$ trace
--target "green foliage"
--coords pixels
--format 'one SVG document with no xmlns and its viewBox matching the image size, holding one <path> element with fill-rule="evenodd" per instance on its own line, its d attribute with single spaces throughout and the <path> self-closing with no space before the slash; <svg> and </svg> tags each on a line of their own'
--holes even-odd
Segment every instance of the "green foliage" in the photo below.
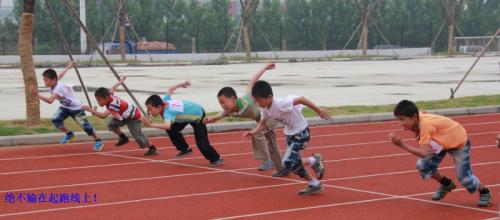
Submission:
<svg viewBox="0 0 500 220">
<path fill-rule="evenodd" d="M 344 45 L 361 20 L 358 6 L 350 0 L 262 0 L 255 13 L 247 23 L 250 34 L 252 49 L 258 51 L 281 50 L 285 41 L 288 50 L 305 50 L 342 49 Z M 232 33 L 235 33 L 226 50 L 234 51 L 239 28 L 240 16 L 228 16 L 228 8 L 240 1 L 228 0 L 208 0 L 204 1 L 194 0 L 125 0 L 125 8 L 134 27 L 140 36 L 150 41 L 168 41 L 176 45 L 179 52 L 187 53 L 191 52 L 191 39 L 196 38 L 196 52 L 222 52 Z M 371 14 L 373 19 L 391 44 L 400 45 L 404 47 L 428 47 L 443 22 L 443 15 L 436 0 L 382 0 Z M 500 5 L 497 0 L 464 0 L 459 11 L 457 23 L 464 36 L 490 35 L 495 32 L 500 22 Z M 104 37 L 106 43 L 111 41 L 115 27 L 114 19 L 117 9 L 116 1 L 100 0 L 87 0 L 87 26 L 99 42 Z M 59 54 L 63 52 L 53 25 L 44 6 L 44 0 L 36 1 L 35 13 L 36 17 L 35 30 L 35 54 Z M 79 29 L 60 0 L 49 0 L 73 51 L 79 53 Z M 13 17 L 0 22 L 0 41 L 14 46 L 17 41 L 17 25 L 21 11 L 21 1 L 16 1 Z M 386 43 L 372 23 L 369 27 L 369 48 Z M 436 42 L 437 51 L 445 50 L 447 46 L 446 27 Z M 359 30 L 347 49 L 356 48 L 359 38 Z M 71 0 L 74 7 L 78 9 L 78 0 Z M 135 40 L 133 33 L 129 32 L 127 38 Z M 109 26 L 111 30 L 104 36 L 105 29 Z"/>
</svg>

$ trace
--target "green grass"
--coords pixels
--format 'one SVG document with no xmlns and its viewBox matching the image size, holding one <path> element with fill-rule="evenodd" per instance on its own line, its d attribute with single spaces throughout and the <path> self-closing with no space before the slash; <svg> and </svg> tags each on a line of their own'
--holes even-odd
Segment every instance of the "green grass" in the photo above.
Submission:
<svg viewBox="0 0 500 220">
<path fill-rule="evenodd" d="M 466 97 L 448 100 L 428 101 L 424 101 L 416 102 L 421 110 L 428 110 L 448 108 L 469 107 L 473 107 L 491 105 L 500 105 L 500 95 L 491 95 L 489 96 L 480 96 Z M 42 119 L 42 123 L 39 125 L 32 128 L 25 126 L 25 120 L 10 120 L 0 121 L 0 136 L 26 135 L 31 134 L 35 134 L 56 133 L 60 131 L 54 127 L 49 119 Z M 383 105 L 365 106 L 357 105 L 355 106 L 323 107 L 330 111 L 334 116 L 373 113 L 392 112 L 394 105 Z M 88 116 L 89 120 L 96 130 L 106 130 L 106 124 L 109 119 L 103 120 L 93 116 Z M 70 130 L 81 131 L 78 125 L 71 119 L 64 122 Z M 244 119 L 233 117 L 228 117 L 219 122 L 249 121 Z M 303 113 L 307 117 L 314 117 L 317 115 L 310 109 L 306 108 Z M 152 120 L 156 122 L 162 121 L 158 116 Z M 217 112 L 211 112 L 206 114 L 210 116 L 217 114 Z"/>
<path fill-rule="evenodd" d="M 446 51 L 438 51 L 440 52 L 436 52 L 432 55 L 443 56 L 448 56 L 448 52 Z M 468 54 L 461 52 L 456 51 L 454 52 L 453 52 L 449 55 L 452 56 L 457 56 L 468 55 Z"/>
<path fill-rule="evenodd" d="M 500 105 L 500 95 L 492 95 L 488 96 L 479 96 L 467 97 L 452 99 L 432 101 L 422 101 L 416 102 L 417 106 L 422 110 L 429 110 L 449 108 L 470 107 L 484 106 L 491 105 Z M 334 115 L 349 115 L 360 114 L 373 113 L 392 112 L 396 104 L 392 104 L 390 105 L 360 106 L 362 105 L 354 106 L 324 107 L 327 109 Z M 304 115 L 307 117 L 314 117 L 317 115 L 310 109 L 306 108 L 304 111 Z"/>
</svg>

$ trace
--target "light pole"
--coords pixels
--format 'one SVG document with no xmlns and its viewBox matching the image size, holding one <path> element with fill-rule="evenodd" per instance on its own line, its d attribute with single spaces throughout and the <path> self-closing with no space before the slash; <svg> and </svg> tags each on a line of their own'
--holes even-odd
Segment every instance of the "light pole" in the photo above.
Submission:
<svg viewBox="0 0 500 220">
<path fill-rule="evenodd" d="M 81 53 L 84 55 L 87 49 L 87 39 L 86 35 L 82 29 L 80 29 L 80 45 Z M 85 0 L 80 0 L 80 11 L 79 9 L 80 14 L 80 18 L 83 24 L 86 25 L 86 7 Z"/>
<path fill-rule="evenodd" d="M 163 22 L 164 22 L 166 26 L 165 35 L 165 39 L 167 46 L 167 54 L 168 52 L 168 48 L 169 50 L 168 46 L 169 42 L 168 41 L 168 20 L 167 16 L 164 16 L 163 18 Z"/>
</svg>

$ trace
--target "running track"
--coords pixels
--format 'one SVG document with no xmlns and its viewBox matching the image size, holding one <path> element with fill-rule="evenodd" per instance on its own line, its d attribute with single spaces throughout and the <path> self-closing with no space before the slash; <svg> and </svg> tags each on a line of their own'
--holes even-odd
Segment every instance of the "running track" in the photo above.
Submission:
<svg viewBox="0 0 500 220">
<path fill-rule="evenodd" d="M 256 170 L 259 161 L 253 160 L 250 141 L 241 138 L 242 132 L 233 132 L 210 134 L 210 141 L 224 158 L 225 165 L 215 168 L 209 166 L 197 149 L 187 158 L 174 159 L 175 149 L 166 138 L 153 138 L 154 144 L 160 147 L 160 155 L 155 157 L 143 157 L 144 150 L 138 149 L 133 141 L 124 147 L 116 148 L 113 142 L 107 142 L 104 151 L 97 153 L 91 152 L 91 143 L 0 148 L 0 192 L 3 200 L 0 204 L 0 219 L 237 219 L 241 218 L 262 219 L 445 219 L 495 219 L 499 217 L 500 177 L 500 150 L 494 146 L 496 133 L 500 133 L 500 114 L 455 117 L 468 131 L 473 144 L 472 156 L 473 170 L 483 183 L 488 185 L 493 194 L 493 205 L 487 208 L 476 207 L 478 194 L 470 195 L 461 187 L 439 202 L 430 201 L 430 195 L 438 186 L 434 181 L 422 181 L 415 169 L 415 157 L 388 143 L 388 132 L 396 132 L 415 144 L 409 132 L 403 132 L 396 121 L 311 127 L 312 140 L 303 156 L 318 152 L 323 154 L 327 171 L 323 182 L 325 189 L 322 194 L 304 197 L 298 196 L 297 192 L 306 185 L 293 174 L 286 178 L 270 178 L 271 171 L 261 172 Z M 74 203 L 29 203 L 25 200 L 9 203 L 5 195 L 22 195 L 27 193 L 44 194 L 74 193 L 91 195 L 88 202 Z M 441 171 L 458 183 L 455 177 L 452 160 L 448 157 L 441 164 Z M 278 140 L 282 149 L 284 140 L 280 129 Z M 188 141 L 194 147 L 193 136 L 187 136 Z"/>
</svg>

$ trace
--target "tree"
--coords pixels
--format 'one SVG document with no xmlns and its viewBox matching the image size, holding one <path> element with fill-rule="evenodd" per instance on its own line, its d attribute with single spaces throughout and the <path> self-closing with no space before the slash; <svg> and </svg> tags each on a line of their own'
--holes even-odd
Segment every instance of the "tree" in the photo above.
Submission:
<svg viewBox="0 0 500 220">
<path fill-rule="evenodd" d="M 251 19 L 259 4 L 259 0 L 240 0 L 241 5 L 241 9 L 242 29 L 243 43 L 246 54 L 246 58 L 248 62 L 249 61 L 251 60 L 251 50 L 249 33 L 248 28 L 248 23 L 249 25 Z"/>
<path fill-rule="evenodd" d="M 451 53 L 455 51 L 454 44 L 454 39 L 456 23 L 456 18 L 457 20 L 459 10 L 461 7 L 463 0 L 438 0 L 439 5 L 441 9 L 447 25 L 448 29 L 448 56 L 452 54 Z"/>
<path fill-rule="evenodd" d="M 287 48 L 293 50 L 306 50 L 307 46 L 307 24 L 310 13 L 309 6 L 309 2 L 306 0 L 286 0 L 286 10 L 284 18 L 284 22 L 286 27 L 286 32 L 284 35 L 286 36 Z"/>
<path fill-rule="evenodd" d="M 26 107 L 27 120 L 26 121 L 28 126 L 36 125 L 40 123 L 40 104 L 38 99 L 32 95 L 31 90 L 37 88 L 37 80 L 35 70 L 33 64 L 33 49 L 32 44 L 33 38 L 34 18 L 35 0 L 23 0 L 23 11 L 20 22 L 19 27 L 19 34 L 18 47 L 20 58 L 21 64 L 21 68 L 23 75 L 25 89 Z"/>
<path fill-rule="evenodd" d="M 475 0 L 464 0 L 464 6 L 463 13 L 461 13 L 460 19 L 458 22 L 460 27 L 466 36 L 481 36 L 492 35 L 498 27 L 500 23 L 500 5 L 498 0 L 485 0 L 481 1 Z"/>
<path fill-rule="evenodd" d="M 365 56 L 367 55 L 368 43 L 368 33 L 369 31 L 368 26 L 370 22 L 370 17 L 373 10 L 376 7 L 380 0 L 372 0 L 374 1 L 366 0 L 353 0 L 353 3 L 358 6 L 362 19 L 362 28 L 360 40 L 358 45 L 358 49 L 362 49 L 364 57 Z"/>
<path fill-rule="evenodd" d="M 254 29 L 253 33 L 255 45 L 254 46 L 255 50 L 261 50 L 259 51 L 282 49 L 281 45 L 282 41 L 282 19 L 281 4 L 280 0 L 262 0 L 262 9 L 255 12 L 255 16 L 253 18 Z M 255 33 L 255 31 L 259 31 L 259 34 Z"/>
</svg>

